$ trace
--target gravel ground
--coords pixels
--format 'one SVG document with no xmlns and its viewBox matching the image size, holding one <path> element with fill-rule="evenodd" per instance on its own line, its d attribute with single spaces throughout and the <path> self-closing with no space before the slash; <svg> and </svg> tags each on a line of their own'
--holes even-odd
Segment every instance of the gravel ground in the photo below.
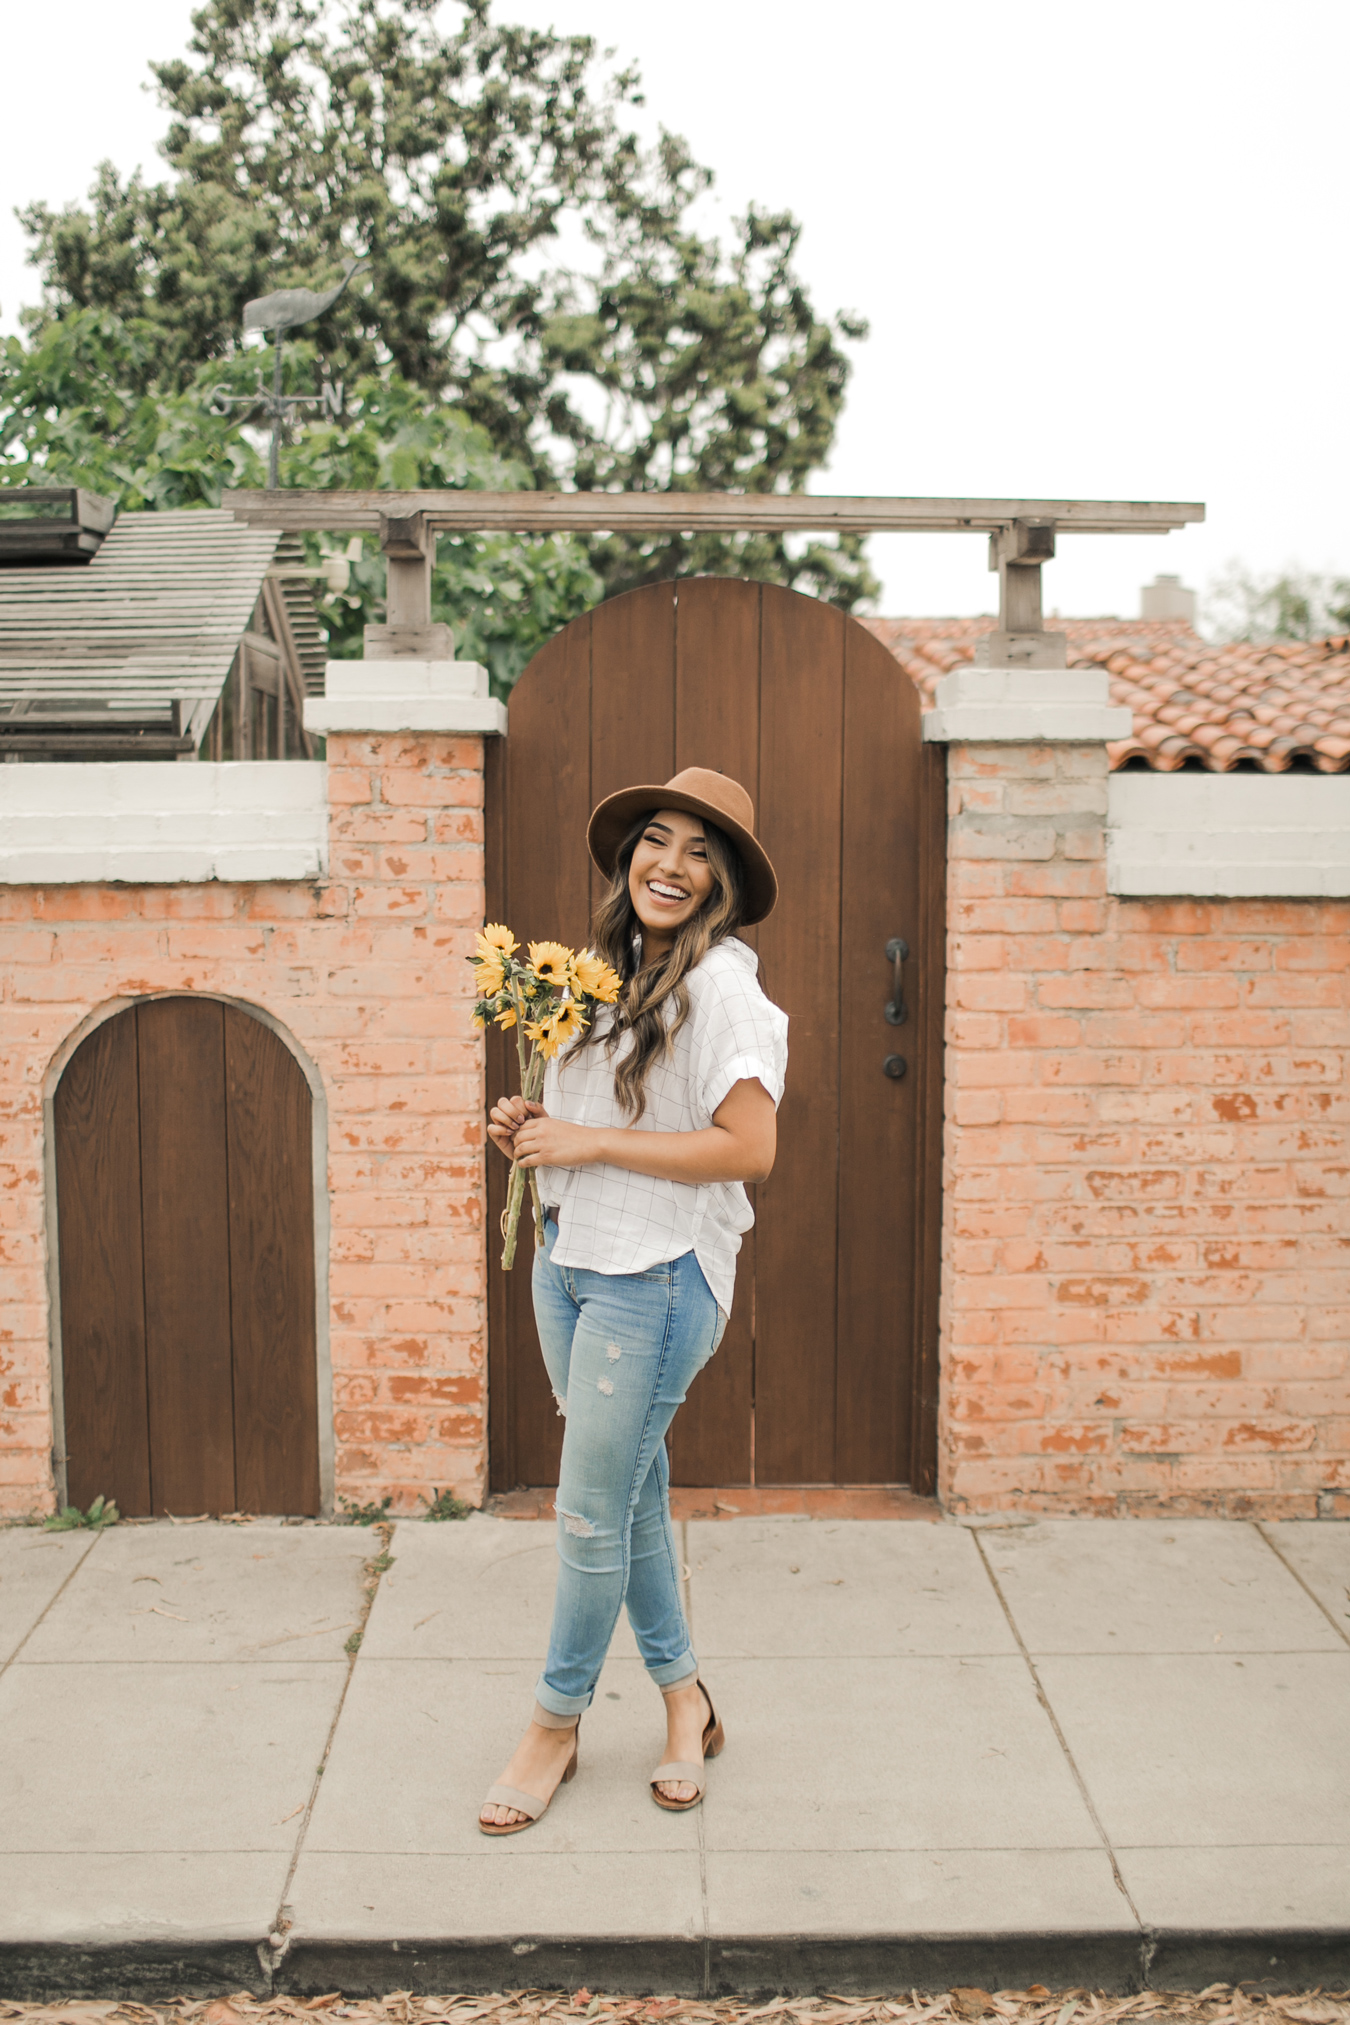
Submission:
<svg viewBox="0 0 1350 2025">
<path fill-rule="evenodd" d="M 520 2025 L 548 2018 L 564 2025 L 759 2025 L 929 2025 L 1001 2025 L 1108 2025 L 1108 2021 L 1139 2020 L 1158 2025 L 1350 2025 L 1350 1991 L 1314 1991 L 1273 1997 L 1242 1986 L 1216 1984 L 1199 1993 L 1150 1992 L 1115 2000 L 1081 1988 L 1052 1992 L 1036 1984 L 1025 1990 L 955 1989 L 937 1996 L 900 1995 L 853 2002 L 829 1997 L 782 2000 L 754 2007 L 732 1999 L 715 2002 L 676 1998 L 610 1999 L 583 1989 L 575 1994 L 522 1990 L 491 1996 L 418 1997 L 405 1992 L 347 2003 L 339 1992 L 305 2001 L 285 1998 L 259 2002 L 242 1993 L 231 1998 L 154 2006 L 92 2002 L 28 2005 L 0 2001 L 0 2025 L 281 2025 L 281 2021 L 341 2020 L 354 2025 Z"/>
</svg>

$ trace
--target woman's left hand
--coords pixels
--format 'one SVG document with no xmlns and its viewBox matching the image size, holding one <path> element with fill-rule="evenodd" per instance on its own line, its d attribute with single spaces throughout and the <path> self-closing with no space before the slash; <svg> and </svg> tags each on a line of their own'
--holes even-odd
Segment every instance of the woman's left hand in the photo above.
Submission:
<svg viewBox="0 0 1350 2025">
<path fill-rule="evenodd" d="M 525 1169 L 544 1165 L 562 1168 L 577 1168 L 590 1164 L 600 1157 L 601 1132 L 541 1114 L 516 1129 L 514 1147 L 516 1162 Z"/>
</svg>

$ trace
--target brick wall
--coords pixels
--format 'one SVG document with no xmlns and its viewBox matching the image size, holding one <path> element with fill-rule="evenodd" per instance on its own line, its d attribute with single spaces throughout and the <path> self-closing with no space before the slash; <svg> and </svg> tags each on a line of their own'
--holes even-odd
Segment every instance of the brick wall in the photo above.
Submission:
<svg viewBox="0 0 1350 2025">
<path fill-rule="evenodd" d="M 950 922 L 940 1492 L 952 1509 L 1350 1516 L 1350 902 L 1128 900 L 1108 896 L 1103 832 L 1107 785 L 1102 745 L 953 745 L 950 751 Z"/>
<path fill-rule="evenodd" d="M 1350 1512 L 1350 902 L 1121 900 L 1108 895 L 1103 830 L 1108 790 L 1101 744 L 951 746 L 950 947 L 941 1437 L 941 1495 L 954 1510 Z M 484 907 L 481 738 L 334 734 L 329 735 L 329 873 L 292 882 L 0 886 L 0 1513 L 49 1510 L 53 1491 L 42 1096 L 73 1034 L 101 1008 L 155 991 L 210 991 L 263 1008 L 291 1033 L 316 1067 L 328 1100 L 330 1326 L 338 1493 L 361 1500 L 392 1492 L 401 1509 L 445 1486 L 477 1502 L 485 1483 L 482 1041 L 470 1029 L 469 949 Z"/>
<path fill-rule="evenodd" d="M 337 1492 L 358 1500 L 392 1491 L 401 1509 L 435 1486 L 478 1500 L 485 1481 L 485 1277 L 482 1223 L 482 1043 L 470 1030 L 471 974 L 465 959 L 483 915 L 483 740 L 431 735 L 329 736 L 330 866 L 327 878 L 300 883 L 0 886 L 0 1514 L 50 1510 L 53 1490 L 42 1101 L 54 1060 L 83 1020 L 111 1002 L 162 991 L 209 991 L 264 1008 L 292 1034 L 316 1066 L 327 1094 L 331 1215 L 330 1320 Z"/>
</svg>

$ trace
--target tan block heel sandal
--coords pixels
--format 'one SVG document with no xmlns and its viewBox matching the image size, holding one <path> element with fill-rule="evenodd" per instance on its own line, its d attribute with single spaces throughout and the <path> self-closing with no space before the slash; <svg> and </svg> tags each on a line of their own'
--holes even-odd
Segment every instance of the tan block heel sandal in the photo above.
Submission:
<svg viewBox="0 0 1350 2025">
<path fill-rule="evenodd" d="M 572 1754 L 555 1791 L 548 1801 L 521 1790 L 504 1784 L 493 1785 L 485 1796 L 483 1804 L 505 1806 L 525 1814 L 527 1818 L 519 1822 L 506 1824 L 484 1823 L 479 1817 L 478 1826 L 483 1834 L 491 1836 L 513 1835 L 530 1827 L 546 1813 L 558 1790 L 574 1778 L 578 1768 L 578 1743 L 574 1741 Z"/>
<path fill-rule="evenodd" d="M 667 1811 L 688 1811 L 701 1804 L 706 1790 L 706 1761 L 717 1757 L 725 1746 L 725 1733 L 705 1684 L 700 1680 L 698 1684 L 708 1704 L 710 1714 L 702 1734 L 702 1762 L 674 1761 L 659 1765 L 651 1776 L 652 1797 L 656 1804 Z M 658 1791 L 659 1784 L 672 1782 L 692 1783 L 698 1788 L 695 1797 L 687 1800 L 675 1800 Z"/>
</svg>

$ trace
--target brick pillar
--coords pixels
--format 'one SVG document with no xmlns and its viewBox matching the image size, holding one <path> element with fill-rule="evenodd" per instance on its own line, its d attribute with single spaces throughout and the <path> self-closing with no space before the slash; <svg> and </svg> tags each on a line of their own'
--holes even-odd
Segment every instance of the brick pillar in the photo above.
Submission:
<svg viewBox="0 0 1350 2025">
<path fill-rule="evenodd" d="M 1345 901 L 1207 898 L 1193 853 L 1150 877 L 1177 897 L 1113 894 L 1103 815 L 1125 866 L 1140 862 L 1140 839 L 1123 835 L 1103 742 L 1129 730 L 1129 713 L 1105 708 L 1105 675 L 966 671 L 942 684 L 924 735 L 949 742 L 950 871 L 940 1491 L 951 1509 L 1332 1519 L 1350 1509 L 1350 1435 L 1345 1201 L 1347 1189 L 1347 911 Z M 1158 789 L 1154 849 L 1177 829 Z"/>
<path fill-rule="evenodd" d="M 949 1509 L 1099 1508 L 1106 1494 L 1082 1483 L 1081 1455 L 1111 1441 L 1104 1424 L 1079 1425 L 1064 1404 L 1075 1388 L 1054 1275 L 1101 1271 L 1113 1247 L 1081 1234 L 1085 1150 L 1112 1137 L 1100 1096 L 1113 1079 L 1109 1055 L 1088 1055 L 1082 1015 L 1089 1008 L 1107 1011 L 1116 1003 L 1113 983 L 1102 974 L 1107 906 L 1105 843 L 1108 737 L 1121 736 L 1120 712 L 1106 707 L 1106 676 L 1055 671 L 970 670 L 945 679 L 924 734 L 949 743 L 948 956 L 939 1492 Z"/>
<path fill-rule="evenodd" d="M 439 1488 L 480 1503 L 486 1488 L 486 1260 L 484 1146 L 484 1040 L 471 1029 L 472 975 L 467 961 L 484 914 L 483 738 L 505 730 L 505 710 L 487 697 L 487 672 L 469 663 L 330 663 L 327 696 L 306 706 L 309 727 L 326 733 L 330 805 L 329 915 L 341 920 L 342 947 L 328 949 L 331 1032 L 337 1043 L 326 1066 L 330 1092 L 331 1322 L 336 1490 L 359 1503 L 391 1494 L 400 1509 Z"/>
</svg>

